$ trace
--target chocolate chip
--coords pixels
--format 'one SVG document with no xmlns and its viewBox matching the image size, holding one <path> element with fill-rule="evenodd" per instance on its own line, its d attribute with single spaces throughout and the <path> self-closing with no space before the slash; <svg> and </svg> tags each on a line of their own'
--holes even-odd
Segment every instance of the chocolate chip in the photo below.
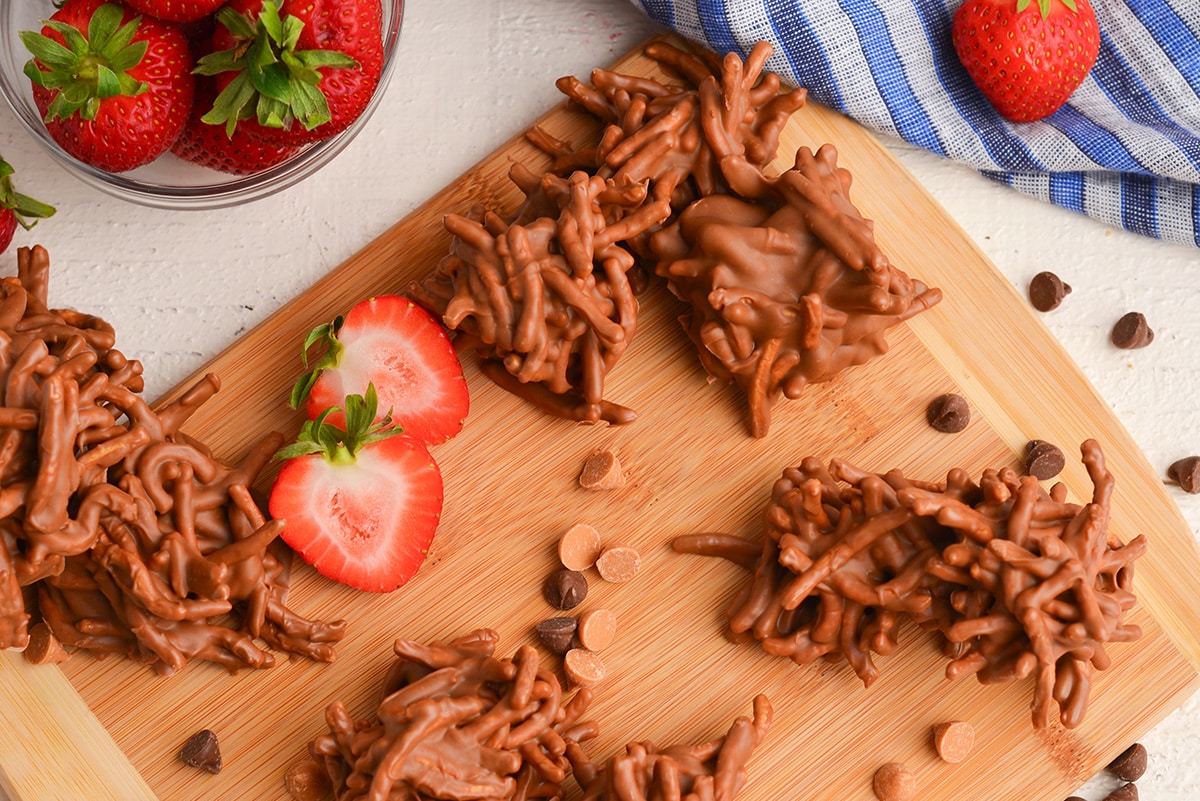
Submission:
<svg viewBox="0 0 1200 801">
<path fill-rule="evenodd" d="M 1048 271 L 1043 271 L 1034 276 L 1030 282 L 1028 292 L 1030 301 L 1034 308 L 1043 312 L 1047 312 L 1059 306 L 1065 296 L 1072 291 L 1070 286 L 1062 281 L 1056 274 Z"/>
<path fill-rule="evenodd" d="M 1127 783 L 1117 788 L 1104 797 L 1103 801 L 1138 801 L 1139 795 L 1136 785 L 1132 783 Z"/>
<path fill-rule="evenodd" d="M 875 773 L 873 779 L 873 789 L 877 798 L 881 801 L 910 801 L 916 797 L 917 784 L 915 775 L 904 763 L 892 762 L 883 765 Z"/>
<path fill-rule="evenodd" d="M 1121 317 L 1114 326 L 1111 333 L 1111 341 L 1116 347 L 1124 349 L 1135 349 L 1145 347 L 1153 341 L 1154 333 L 1148 325 L 1145 316 L 1139 312 L 1129 312 Z"/>
<path fill-rule="evenodd" d="M 970 410 L 966 400 L 961 396 L 952 392 L 938 396 L 927 406 L 926 415 L 929 425 L 939 432 L 946 433 L 956 433 L 966 429 L 970 419 Z"/>
<path fill-rule="evenodd" d="M 548 603 L 557 609 L 564 610 L 572 609 L 582 603 L 586 596 L 588 588 L 587 580 L 583 573 L 565 568 L 561 568 L 548 576 L 543 585 L 543 594 Z"/>
<path fill-rule="evenodd" d="M 1046 480 L 1057 476 L 1065 466 L 1065 457 L 1061 450 L 1056 446 L 1048 442 L 1040 440 L 1031 440 L 1027 445 L 1025 454 L 1026 472 L 1040 480 Z"/>
<path fill-rule="evenodd" d="M 558 655 L 564 654 L 573 647 L 575 635 L 578 625 L 576 619 L 568 616 L 546 619 L 536 624 L 535 630 L 540 640 L 550 651 Z"/>
<path fill-rule="evenodd" d="M 1135 743 L 1123 752 L 1107 766 L 1107 770 L 1118 778 L 1128 782 L 1136 781 L 1145 773 L 1148 761 L 1147 751 L 1141 743 Z"/>
<path fill-rule="evenodd" d="M 213 730 L 203 729 L 192 735 L 184 745 L 180 753 L 181 760 L 190 766 L 201 769 L 213 774 L 219 773 L 222 766 L 221 754 L 217 737 Z"/>
<path fill-rule="evenodd" d="M 1188 456 L 1171 464 L 1167 472 L 1168 478 L 1177 482 L 1184 491 L 1190 493 L 1200 492 L 1200 456 Z"/>
</svg>

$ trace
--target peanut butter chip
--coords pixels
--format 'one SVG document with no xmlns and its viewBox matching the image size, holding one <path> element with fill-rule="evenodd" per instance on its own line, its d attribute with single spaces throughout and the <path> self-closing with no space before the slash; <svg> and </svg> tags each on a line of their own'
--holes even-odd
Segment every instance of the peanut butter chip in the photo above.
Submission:
<svg viewBox="0 0 1200 801">
<path fill-rule="evenodd" d="M 589 687 L 594 685 L 604 678 L 606 670 L 604 663 L 598 654 L 585 648 L 576 648 L 567 652 L 564 657 L 564 668 L 570 685 L 574 687 Z"/>
<path fill-rule="evenodd" d="M 580 486 L 589 490 L 607 490 L 621 488 L 625 482 L 621 464 L 616 454 L 609 450 L 594 452 L 586 458 L 579 479 Z"/>
<path fill-rule="evenodd" d="M 974 730 L 970 723 L 963 721 L 951 721 L 942 723 L 934 727 L 934 740 L 935 748 L 940 758 L 947 763 L 957 763 L 963 761 L 970 753 L 974 744 Z"/>
<path fill-rule="evenodd" d="M 599 532 L 592 526 L 584 523 L 579 523 L 570 527 L 562 536 L 559 541 L 558 552 L 561 563 L 568 569 L 581 572 L 586 570 L 594 564 L 601 551 L 601 540 Z"/>
<path fill-rule="evenodd" d="M 579 620 L 577 634 L 581 645 L 585 648 L 592 651 L 601 651 L 610 646 L 616 637 L 617 629 L 617 619 L 615 613 L 605 608 L 598 608 L 586 612 Z"/>
<path fill-rule="evenodd" d="M 617 583 L 626 582 L 634 578 L 640 567 L 640 555 L 634 548 L 626 546 L 615 546 L 604 549 L 596 560 L 596 567 L 600 575 L 605 581 Z"/>
<path fill-rule="evenodd" d="M 23 655 L 30 663 L 35 664 L 61 663 L 69 659 L 69 654 L 57 639 L 45 622 L 39 622 L 32 627 L 29 632 L 29 639 Z"/>
<path fill-rule="evenodd" d="M 332 790 L 332 784 L 328 776 L 316 761 L 312 759 L 305 759 L 292 765 L 285 774 L 285 784 L 290 795 L 297 801 L 322 801 Z"/>
<path fill-rule="evenodd" d="M 916 797 L 916 778 L 912 771 L 903 764 L 896 762 L 883 764 L 876 772 L 873 779 L 873 788 L 876 796 L 882 801 L 910 801 Z"/>
</svg>

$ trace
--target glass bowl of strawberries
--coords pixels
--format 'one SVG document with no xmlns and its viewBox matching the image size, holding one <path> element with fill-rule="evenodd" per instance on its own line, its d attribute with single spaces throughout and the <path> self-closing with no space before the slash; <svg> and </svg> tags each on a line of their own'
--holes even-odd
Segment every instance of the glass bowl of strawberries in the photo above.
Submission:
<svg viewBox="0 0 1200 801">
<path fill-rule="evenodd" d="M 384 94 L 395 64 L 404 0 L 99 0 L 22 0 L 0 3 L 0 91 L 26 130 L 71 173 L 91 186 L 127 201 L 167 209 L 213 209 L 243 204 L 281 191 L 312 175 L 344 149 L 369 120 Z"/>
</svg>

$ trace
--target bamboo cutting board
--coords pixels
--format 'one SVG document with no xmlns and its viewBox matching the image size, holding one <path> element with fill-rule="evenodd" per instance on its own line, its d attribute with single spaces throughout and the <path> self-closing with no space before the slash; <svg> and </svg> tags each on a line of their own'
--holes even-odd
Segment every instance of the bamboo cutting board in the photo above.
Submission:
<svg viewBox="0 0 1200 801">
<path fill-rule="evenodd" d="M 556 539 L 572 522 L 590 522 L 608 542 L 634 545 L 643 556 L 641 573 L 628 585 L 605 584 L 592 572 L 589 598 L 575 612 L 606 605 L 620 620 L 619 640 L 602 654 L 609 669 L 590 710 L 602 733 L 586 750 L 600 762 L 632 740 L 690 744 L 718 735 L 763 692 L 776 708 L 771 731 L 752 761 L 743 801 L 785 798 L 870 801 L 872 773 L 882 762 L 904 761 L 916 772 L 923 800 L 1060 801 L 1197 689 L 1200 642 L 1199 556 L 1191 533 L 1136 445 L 1024 301 L 939 206 L 866 130 L 815 105 L 798 112 L 780 148 L 786 162 L 798 146 L 834 142 L 855 179 L 853 196 L 897 265 L 946 293 L 942 304 L 891 332 L 892 352 L 775 407 L 770 435 L 758 441 L 745 434 L 743 403 L 732 388 L 708 383 L 677 322 L 677 302 L 658 284 L 644 295 L 637 339 L 609 378 L 606 397 L 639 410 L 640 419 L 624 427 L 583 426 L 548 418 L 483 380 L 471 355 L 463 355 L 473 405 L 464 433 L 433 451 L 446 481 L 446 511 L 429 559 L 411 584 L 392 594 L 375 597 L 332 585 L 305 567 L 298 570 L 289 604 L 306 617 L 349 620 L 349 632 L 333 665 L 285 660 L 270 670 L 232 675 L 198 662 L 169 679 L 126 661 L 75 656 L 62 667 L 30 667 L 18 654 L 0 654 L 0 787 L 15 801 L 73 797 L 180 801 L 287 798 L 281 776 L 323 726 L 324 706 L 341 699 L 356 717 L 372 709 L 394 638 L 445 639 L 481 626 L 499 630 L 501 656 L 534 639 L 531 627 L 554 612 L 540 597 L 540 583 L 556 565 Z M 716 530 L 754 538 L 775 477 L 805 456 L 841 457 L 871 471 L 898 467 L 914 478 L 939 479 L 955 465 L 972 473 L 1017 462 L 1017 452 L 1032 438 L 1051 440 L 1071 456 L 1087 437 L 1099 438 L 1118 483 L 1111 526 L 1123 541 L 1145 532 L 1151 550 L 1137 565 L 1135 622 L 1145 630 L 1140 642 L 1112 646 L 1113 667 L 1096 678 L 1088 719 L 1077 729 L 1034 730 L 1030 721 L 1031 683 L 994 686 L 943 679 L 944 661 L 933 638 L 908 626 L 896 654 L 876 659 L 882 675 L 868 691 L 843 663 L 801 667 L 722 638 L 723 608 L 744 579 L 741 569 L 724 561 L 672 554 L 668 541 L 679 534 Z M 505 145 L 206 366 L 222 378 L 224 389 L 192 419 L 187 430 L 233 459 L 269 428 L 294 433 L 300 422 L 285 406 L 304 333 L 368 295 L 396 291 L 431 270 L 448 245 L 440 216 L 481 203 L 498 210 L 513 207 L 518 194 L 505 177 L 512 162 L 543 163 L 534 149 L 518 139 Z M 600 446 L 616 450 L 629 479 L 620 490 L 589 494 L 575 483 L 584 456 Z M 963 765 L 942 764 L 931 749 L 930 727 L 948 719 L 968 719 L 977 729 L 976 750 Z M 965 395 L 975 412 L 969 428 L 956 436 L 937 434 L 923 420 L 928 399 L 949 390 Z M 182 742 L 200 728 L 212 728 L 221 739 L 225 768 L 215 777 L 186 767 L 176 757 Z M 556 107 L 540 123 L 558 137 L 577 137 L 590 129 L 583 117 Z M 1091 497 L 1086 472 L 1074 459 L 1061 476 L 1077 501 Z M 656 67 L 635 51 L 616 65 L 623 71 L 652 75 Z"/>
</svg>

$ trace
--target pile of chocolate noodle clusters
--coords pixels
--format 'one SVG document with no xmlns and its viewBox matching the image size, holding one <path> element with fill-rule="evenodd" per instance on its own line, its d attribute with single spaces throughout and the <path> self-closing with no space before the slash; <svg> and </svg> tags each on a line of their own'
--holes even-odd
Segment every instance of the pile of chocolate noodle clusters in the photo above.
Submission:
<svg viewBox="0 0 1200 801">
<path fill-rule="evenodd" d="M 281 444 L 281 436 L 268 436 L 237 465 L 222 464 L 206 447 L 178 430 L 193 412 L 220 388 L 216 376 L 206 376 L 175 402 L 156 411 L 142 398 L 142 365 L 116 350 L 113 328 L 95 316 L 47 307 L 49 256 L 42 247 L 18 251 L 18 276 L 0 279 L 0 370 L 4 400 L 0 407 L 0 648 L 25 648 L 32 620 L 41 620 L 62 645 L 101 654 L 120 653 L 169 674 L 193 659 L 213 661 L 231 670 L 272 666 L 275 657 L 260 645 L 325 661 L 334 659 L 333 644 L 342 638 L 345 625 L 304 620 L 286 605 L 290 552 L 277 539 L 282 522 L 266 520 L 248 487 Z"/>
<path fill-rule="evenodd" d="M 748 397 L 750 433 L 763 437 L 769 428 L 771 404 L 781 395 L 795 398 L 808 383 L 823 380 L 886 351 L 884 330 L 935 304 L 941 296 L 891 264 L 875 242 L 873 227 L 849 200 L 850 179 L 831 145 L 798 149 L 794 168 L 769 176 L 783 128 L 807 96 L 802 88 L 783 93 L 778 76 L 762 70 L 772 48 L 760 42 L 745 61 L 653 42 L 645 51 L 675 82 L 595 70 L 590 85 L 569 77 L 557 82 L 574 107 L 600 120 L 597 138 L 577 147 L 536 128 L 529 138 L 553 158 L 547 172 L 516 164 L 509 176 L 527 197 L 511 215 L 479 207 L 469 216 L 447 215 L 444 223 L 454 239 L 433 276 L 411 286 L 408 293 L 479 351 L 483 371 L 501 386 L 559 417 L 590 422 L 629 423 L 637 413 L 604 397 L 605 378 L 629 346 L 637 327 L 638 295 L 656 273 L 688 308 L 682 320 L 706 370 L 715 379 L 735 382 Z"/>
<path fill-rule="evenodd" d="M 698 745 L 676 745 L 661 749 L 648 742 L 630 743 L 622 753 L 597 766 L 580 745 L 598 735 L 597 723 L 584 718 L 593 695 L 584 687 L 568 698 L 554 673 L 540 666 L 539 656 L 531 646 L 521 646 L 513 657 L 496 657 L 497 633 L 481 628 L 447 642 L 422 643 L 399 639 L 393 647 L 397 658 L 385 678 L 381 699 L 370 718 L 354 720 L 339 701 L 328 706 L 326 717 L 329 731 L 311 742 L 309 767 L 316 770 L 338 801 L 419 798 L 471 801 L 478 799 L 558 799 L 564 796 L 563 782 L 571 772 L 582 789 L 584 801 L 642 801 L 648 798 L 675 798 L 684 801 L 731 801 L 746 781 L 746 764 L 770 725 L 771 706 L 762 695 L 754 700 L 753 718 L 738 717 L 726 736 Z"/>
<path fill-rule="evenodd" d="M 835 460 L 827 467 L 811 456 L 776 481 L 764 519 L 765 537 L 761 544 L 722 534 L 689 535 L 673 541 L 675 551 L 720 556 L 740 563 L 754 573 L 728 608 L 728 635 L 735 640 L 756 639 L 765 651 L 806 665 L 820 658 L 846 661 L 868 686 L 878 675 L 871 653 L 886 655 L 895 650 L 897 629 L 903 618 L 942 635 L 949 679 L 974 674 L 983 684 L 1034 678 L 1033 725 L 1049 727 L 1057 703 L 1061 725 L 1076 727 L 1085 717 L 1093 672 L 1110 666 L 1106 644 L 1138 639 L 1141 630 L 1123 619 L 1136 600 L 1133 590 L 1134 563 L 1147 549 L 1143 534 L 1123 545 L 1107 528 L 1114 483 L 1098 444 L 1090 439 L 1081 446 L 1083 462 L 1095 488 L 1090 502 L 1081 505 L 1067 501 L 1065 484 L 1057 483 L 1047 492 L 1033 476 L 1019 476 L 1010 468 L 986 470 L 976 483 L 961 469 L 950 470 L 944 483 L 915 481 L 896 470 L 876 475 Z"/>
</svg>

